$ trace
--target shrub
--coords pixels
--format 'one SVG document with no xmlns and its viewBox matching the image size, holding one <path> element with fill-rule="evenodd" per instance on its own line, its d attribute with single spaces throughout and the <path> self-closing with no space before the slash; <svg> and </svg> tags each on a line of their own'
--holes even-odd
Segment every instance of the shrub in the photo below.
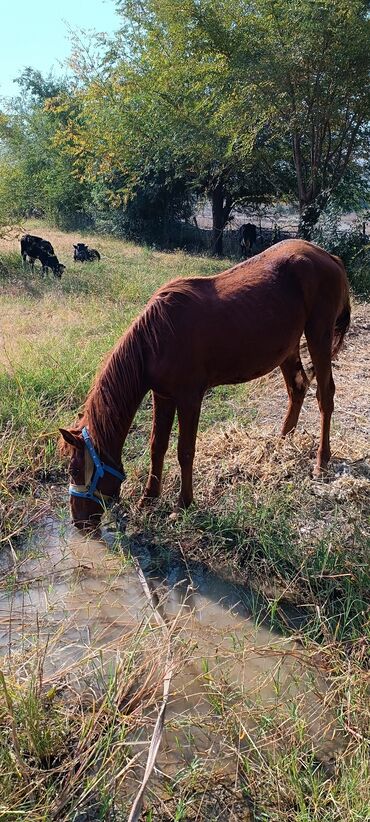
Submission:
<svg viewBox="0 0 370 822">
<path fill-rule="evenodd" d="M 362 228 L 368 214 L 364 214 L 362 220 L 358 219 L 350 229 L 341 228 L 341 213 L 333 203 L 330 203 L 320 217 L 312 232 L 311 239 L 328 251 L 340 257 L 345 265 L 351 286 L 356 295 L 361 298 L 367 298 L 370 294 L 370 242 Z"/>
</svg>

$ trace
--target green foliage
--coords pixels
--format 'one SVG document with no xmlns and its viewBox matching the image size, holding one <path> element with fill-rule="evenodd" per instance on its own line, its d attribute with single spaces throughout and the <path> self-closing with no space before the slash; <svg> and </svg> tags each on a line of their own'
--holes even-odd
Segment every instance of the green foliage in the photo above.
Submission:
<svg viewBox="0 0 370 822">
<path fill-rule="evenodd" d="M 369 22 L 366 3 L 361 0 L 325 0 L 320 4 L 305 0 L 288 3 L 284 0 L 256 0 L 252 4 L 237 0 L 232 5 L 208 0 L 169 3 L 165 0 L 146 0 L 145 4 L 122 0 L 120 7 L 125 19 L 124 36 L 135 45 L 135 70 L 151 80 L 153 106 L 163 109 L 176 137 L 176 150 L 185 154 L 201 180 L 207 169 L 211 182 L 223 175 L 228 180 L 236 167 L 240 183 L 245 172 L 254 178 L 256 162 L 264 179 L 264 195 L 272 184 L 274 192 L 290 196 L 303 208 L 314 200 L 323 189 L 335 190 L 351 162 L 367 153 L 369 98 Z"/>
<path fill-rule="evenodd" d="M 95 226 L 99 231 L 112 233 L 139 242 L 165 247 L 169 247 L 170 243 L 171 228 L 173 233 L 177 221 L 182 218 L 189 219 L 194 207 L 194 196 L 187 186 L 185 179 L 179 179 L 174 172 L 171 180 L 169 173 L 165 176 L 153 169 L 153 173 L 147 177 L 147 181 L 143 181 L 126 201 L 125 207 L 118 205 L 111 206 L 108 188 L 100 180 L 94 184 L 91 191 L 92 203 L 90 210 Z"/>
<path fill-rule="evenodd" d="M 55 78 L 51 71 L 45 78 L 41 72 L 30 67 L 26 67 L 15 81 L 19 86 L 22 92 L 23 108 L 25 104 L 24 95 L 26 96 L 26 100 L 30 106 L 43 104 L 46 100 L 54 98 L 63 92 L 67 92 L 69 84 L 65 78 Z"/>
<path fill-rule="evenodd" d="M 56 82 L 50 78 L 43 79 L 41 74 L 31 69 L 25 69 L 18 81 L 23 93 L 23 97 L 14 99 L 9 113 L 0 119 L 0 137 L 2 148 L 0 159 L 0 222 L 17 221 L 31 215 L 45 215 L 64 228 L 70 228 L 75 221 L 78 214 L 84 214 L 84 206 L 88 193 L 88 186 L 71 173 L 69 159 L 60 149 L 55 138 L 59 129 L 63 128 L 63 122 L 53 101 L 58 98 L 49 96 L 65 92 L 65 81 Z"/>
<path fill-rule="evenodd" d="M 341 190 L 341 202 L 352 205 L 364 196 L 363 171 L 368 158 L 369 86 L 369 4 L 363 0 L 293 0 L 233 0 L 232 4 L 215 0 L 118 0 L 123 27 L 112 39 L 97 37 L 85 52 L 75 43 L 72 59 L 74 79 L 43 77 L 40 72 L 27 67 L 18 79 L 22 94 L 0 118 L 1 155 L 0 219 L 18 218 L 37 210 L 66 228 L 91 223 L 165 245 L 168 223 L 193 212 L 198 196 L 212 200 L 214 252 L 222 253 L 222 233 L 232 210 L 246 203 L 256 204 L 278 199 L 300 206 L 302 234 L 308 237 L 322 210 Z"/>
<path fill-rule="evenodd" d="M 367 216 L 363 212 L 363 221 L 359 221 L 350 228 L 345 229 L 341 228 L 342 213 L 333 200 L 329 200 L 328 205 L 320 217 L 311 234 L 311 239 L 325 249 L 341 258 L 346 268 L 353 291 L 359 298 L 368 298 L 370 294 L 370 247 L 368 239 L 363 232 L 363 226 Z"/>
</svg>

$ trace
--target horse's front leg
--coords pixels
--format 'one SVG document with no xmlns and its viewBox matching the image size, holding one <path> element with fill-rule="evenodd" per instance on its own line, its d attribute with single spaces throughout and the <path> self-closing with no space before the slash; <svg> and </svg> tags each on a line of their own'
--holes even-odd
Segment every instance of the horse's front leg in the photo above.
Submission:
<svg viewBox="0 0 370 822">
<path fill-rule="evenodd" d="M 151 465 L 149 477 L 143 494 L 139 503 L 142 508 L 150 499 L 159 497 L 161 490 L 161 483 L 164 459 L 167 450 L 176 408 L 175 404 L 172 400 L 164 398 L 153 392 L 153 420 L 150 445 L 151 447 Z"/>
<path fill-rule="evenodd" d="M 181 470 L 181 486 L 179 498 L 179 506 L 185 508 L 189 507 L 193 500 L 192 475 L 196 438 L 202 400 L 202 396 L 194 396 L 178 403 L 177 407 L 179 426 L 178 453 L 178 458 Z"/>
</svg>

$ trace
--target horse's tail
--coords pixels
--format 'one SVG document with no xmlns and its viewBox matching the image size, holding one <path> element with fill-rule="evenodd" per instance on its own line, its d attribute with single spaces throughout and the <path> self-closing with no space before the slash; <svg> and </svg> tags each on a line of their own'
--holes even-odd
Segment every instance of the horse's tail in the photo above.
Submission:
<svg viewBox="0 0 370 822">
<path fill-rule="evenodd" d="M 332 348 L 332 359 L 336 358 L 343 344 L 344 338 L 350 326 L 351 312 L 349 297 L 343 309 L 337 318 L 335 325 L 333 341 Z"/>
<path fill-rule="evenodd" d="M 342 305 L 342 309 L 336 319 L 332 345 L 332 359 L 336 358 L 339 352 L 342 347 L 345 335 L 349 329 L 351 316 L 351 310 L 348 279 L 342 261 L 336 258 L 340 263 L 344 277 L 343 282 L 344 292 Z"/>
</svg>

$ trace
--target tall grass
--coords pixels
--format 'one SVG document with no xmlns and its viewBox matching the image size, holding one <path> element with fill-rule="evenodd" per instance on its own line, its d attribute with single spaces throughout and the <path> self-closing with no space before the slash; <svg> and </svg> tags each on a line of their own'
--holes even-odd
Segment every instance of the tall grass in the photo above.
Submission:
<svg viewBox="0 0 370 822">
<path fill-rule="evenodd" d="M 234 819 L 285 822 L 359 822 L 370 817 L 368 787 L 368 713 L 365 670 L 368 641 L 369 473 L 362 441 L 339 426 L 333 436 L 334 461 L 325 482 L 312 481 L 310 472 L 315 450 L 314 435 L 300 431 L 283 444 L 261 421 L 261 403 L 270 404 L 271 384 L 262 382 L 246 386 L 216 388 L 206 396 L 201 421 L 195 475 L 196 506 L 185 513 L 172 514 L 178 485 L 175 433 L 171 439 L 162 499 L 145 512 L 136 507 L 146 477 L 149 455 L 150 397 L 143 402 L 125 446 L 125 465 L 128 476 L 120 506 L 116 550 L 134 553 L 140 547 L 151 557 L 151 570 L 182 564 L 191 578 L 191 564 L 233 582 L 239 599 L 247 606 L 255 623 L 275 630 L 313 670 L 310 681 L 297 673 L 288 699 L 277 669 L 273 676 L 274 699 L 266 703 L 260 697 L 261 685 L 239 687 L 232 672 L 246 662 L 250 649 L 240 636 L 227 637 L 233 647 L 226 665 L 219 648 L 212 659 L 179 634 L 172 649 L 184 677 L 196 662 L 197 672 L 190 684 L 204 706 L 203 712 L 189 702 L 187 711 L 171 711 L 167 721 L 171 748 L 179 753 L 175 774 L 162 763 L 147 795 L 143 820 Z M 17 251 L 4 253 L 0 270 L 2 342 L 0 348 L 0 547 L 10 548 L 14 566 L 0 579 L 4 596 L 27 584 L 19 575 L 23 540 L 47 514 L 66 516 L 66 471 L 56 449 L 58 427 L 73 422 L 103 357 L 161 283 L 178 276 L 209 275 L 227 266 L 227 262 L 175 253 L 165 254 L 104 238 L 95 238 L 91 244 L 102 252 L 101 264 L 76 266 L 71 262 L 60 282 L 23 269 Z M 114 646 L 108 665 L 102 652 L 91 649 L 76 669 L 50 681 L 43 667 L 48 650 L 36 633 L 5 661 L 0 683 L 0 819 L 37 821 L 125 820 L 143 768 L 138 752 L 146 749 L 163 674 L 163 649 L 159 633 L 148 622 Z M 321 698 L 324 719 L 335 742 L 325 755 L 307 719 L 307 698 L 317 699 L 318 682 L 324 681 Z M 61 260 L 67 262 L 75 236 L 48 232 Z M 195 745 L 198 731 L 209 734 L 208 747 Z"/>
<path fill-rule="evenodd" d="M 0 272 L 3 294 L 0 312 L 4 332 L 0 352 L 0 415 L 1 447 L 0 478 L 5 508 L 2 519 L 3 535 L 19 529 L 19 489 L 25 505 L 24 526 L 29 521 L 29 500 L 25 499 L 24 491 L 28 489 L 31 498 L 43 496 L 43 489 L 36 486 L 39 479 L 60 477 L 62 469 L 55 446 L 59 425 L 67 425 L 73 422 L 102 360 L 159 285 L 171 278 L 199 273 L 207 274 L 224 268 L 223 262 L 200 258 L 194 259 L 182 254 L 167 255 L 114 242 L 104 250 L 102 263 L 89 266 L 70 263 L 60 282 L 50 275 L 43 278 L 38 270 L 33 277 L 29 269 L 22 266 L 20 255 L 14 251 L 3 255 L 4 264 Z M 65 235 L 57 234 L 57 239 L 49 232 L 55 248 L 66 243 Z M 12 511 L 17 512 L 14 521 Z"/>
</svg>

